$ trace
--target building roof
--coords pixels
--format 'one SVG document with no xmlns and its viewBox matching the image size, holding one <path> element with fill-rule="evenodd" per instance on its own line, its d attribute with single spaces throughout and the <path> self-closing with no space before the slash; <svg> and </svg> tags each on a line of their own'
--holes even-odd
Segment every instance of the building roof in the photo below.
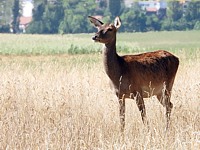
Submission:
<svg viewBox="0 0 200 150">
<path fill-rule="evenodd" d="M 22 17 L 24 16 L 20 17 L 20 25 L 25 25 L 29 24 L 32 20 L 32 17 Z"/>
<path fill-rule="evenodd" d="M 149 12 L 157 12 L 159 10 L 157 8 L 153 7 L 146 7 L 146 11 Z"/>
</svg>

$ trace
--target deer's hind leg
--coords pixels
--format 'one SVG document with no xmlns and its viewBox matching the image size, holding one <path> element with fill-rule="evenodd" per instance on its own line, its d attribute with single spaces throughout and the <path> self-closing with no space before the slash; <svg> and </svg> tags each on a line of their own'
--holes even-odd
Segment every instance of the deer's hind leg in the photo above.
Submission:
<svg viewBox="0 0 200 150">
<path fill-rule="evenodd" d="M 146 111 L 144 101 L 143 99 L 142 92 L 137 92 L 136 95 L 136 103 L 140 112 L 141 112 L 141 115 L 143 123 L 146 125 L 148 124 L 146 116 Z"/>
<path fill-rule="evenodd" d="M 173 105 L 170 100 L 171 98 L 171 87 L 169 88 L 168 86 L 164 86 L 164 87 L 161 93 L 157 95 L 157 98 L 161 104 L 165 107 L 166 107 L 166 118 L 167 120 L 166 129 L 170 128 L 169 127 L 170 118 L 172 107 L 173 109 Z"/>
</svg>

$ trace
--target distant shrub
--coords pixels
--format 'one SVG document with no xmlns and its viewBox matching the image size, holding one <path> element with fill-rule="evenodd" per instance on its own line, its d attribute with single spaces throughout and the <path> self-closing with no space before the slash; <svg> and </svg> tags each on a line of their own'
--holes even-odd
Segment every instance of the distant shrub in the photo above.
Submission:
<svg viewBox="0 0 200 150">
<path fill-rule="evenodd" d="M 97 53 L 101 50 L 97 49 L 93 48 L 95 47 L 83 47 L 77 46 L 73 44 L 72 43 L 68 49 L 68 54 L 88 54 Z"/>
<path fill-rule="evenodd" d="M 200 30 L 200 21 L 197 21 L 194 26 L 194 30 Z"/>
<path fill-rule="evenodd" d="M 10 32 L 10 28 L 9 25 L 0 25 L 0 33 L 9 33 Z"/>
</svg>

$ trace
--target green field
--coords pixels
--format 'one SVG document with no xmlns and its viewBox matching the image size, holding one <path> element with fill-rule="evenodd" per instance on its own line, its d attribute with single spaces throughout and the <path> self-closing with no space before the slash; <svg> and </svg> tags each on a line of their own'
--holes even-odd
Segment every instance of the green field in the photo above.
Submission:
<svg viewBox="0 0 200 150">
<path fill-rule="evenodd" d="M 94 34 L 76 34 L 70 35 L 72 34 L 66 35 L 26 35 L 20 34 L 16 35 L 8 34 L 0 34 L 0 54 L 25 55 L 42 55 L 65 54 L 81 54 L 96 53 L 102 50 L 102 45 L 92 42 L 91 38 Z M 178 53 L 181 52 L 189 52 L 198 51 L 200 48 L 200 31 L 187 31 L 183 32 L 177 31 L 172 32 L 159 32 L 137 33 L 119 33 L 117 37 L 117 48 L 119 52 L 128 53 L 132 53 L 146 51 L 150 51 L 158 49 L 163 49 L 173 51 Z"/>
<path fill-rule="evenodd" d="M 0 70 L 1 74 L 0 81 L 0 149 L 65 149 L 69 150 L 74 149 L 121 149 L 125 150 L 138 149 L 164 149 L 168 150 L 177 149 L 200 149 L 200 60 L 200 31 L 188 31 L 184 32 L 160 32 L 138 33 L 118 33 L 117 47 L 120 54 L 144 52 L 159 49 L 169 50 L 180 58 L 180 64 L 175 81 L 172 93 L 172 102 L 174 106 L 172 111 L 170 128 L 166 134 L 165 129 L 165 110 L 154 96 L 149 99 L 145 99 L 145 103 L 147 111 L 147 118 L 149 122 L 149 130 L 143 125 L 141 117 L 137 107 L 135 101 L 127 99 L 125 138 L 121 138 L 118 105 L 118 101 L 109 85 L 109 80 L 104 71 L 101 54 L 102 44 L 95 43 L 91 40 L 92 34 L 63 35 L 24 35 L 0 34 Z"/>
</svg>

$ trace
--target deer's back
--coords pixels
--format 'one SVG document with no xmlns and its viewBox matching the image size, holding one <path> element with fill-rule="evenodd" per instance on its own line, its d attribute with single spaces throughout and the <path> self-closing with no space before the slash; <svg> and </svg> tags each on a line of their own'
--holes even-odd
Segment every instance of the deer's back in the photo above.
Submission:
<svg viewBox="0 0 200 150">
<path fill-rule="evenodd" d="M 124 76 L 128 81 L 131 85 L 143 87 L 148 87 L 151 81 L 153 87 L 160 86 L 162 85 L 159 85 L 164 83 L 162 82 L 169 82 L 173 80 L 176 74 L 178 68 L 179 62 L 178 58 L 167 51 L 161 50 L 153 52 L 145 53 L 137 55 L 126 55 L 121 57 L 124 61 L 122 69 L 122 76 Z"/>
</svg>

